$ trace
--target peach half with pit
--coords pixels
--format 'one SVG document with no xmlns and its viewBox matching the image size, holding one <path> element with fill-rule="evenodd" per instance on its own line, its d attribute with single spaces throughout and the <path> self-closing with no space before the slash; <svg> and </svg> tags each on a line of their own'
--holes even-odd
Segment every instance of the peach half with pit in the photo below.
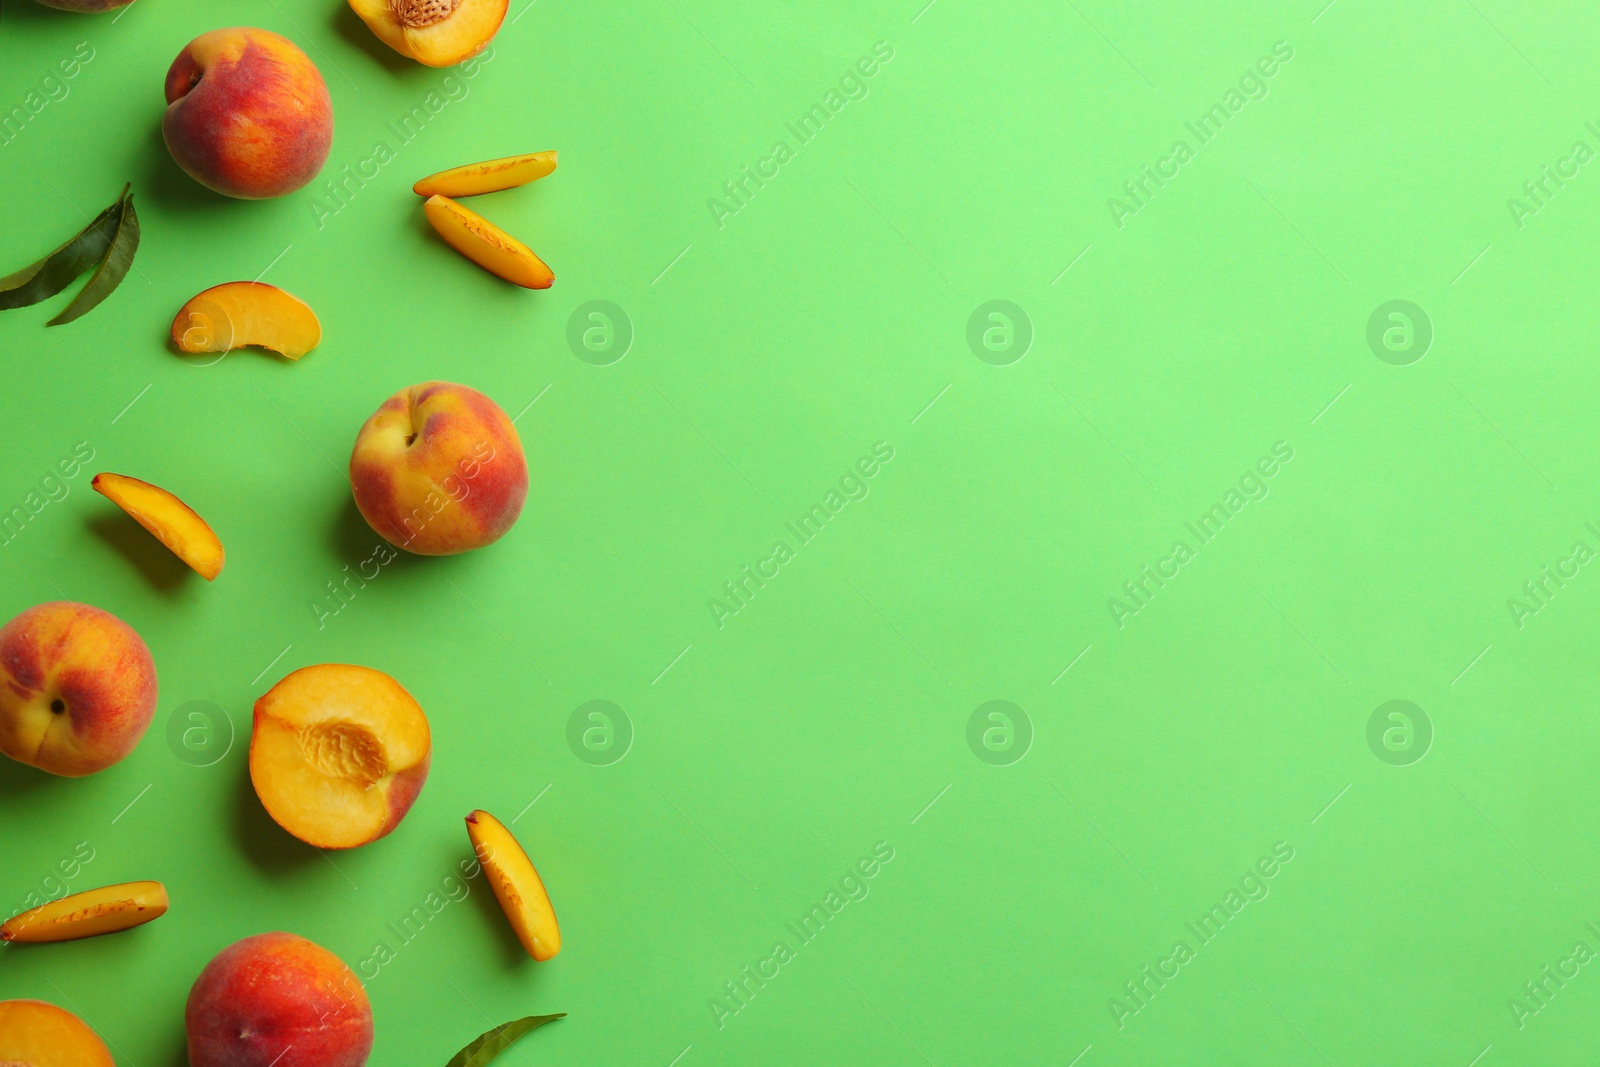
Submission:
<svg viewBox="0 0 1600 1067">
<path fill-rule="evenodd" d="M 256 792 L 270 816 L 290 834 L 320 849 L 346 849 L 369 843 L 395 830 L 423 788 L 431 762 L 431 733 L 423 709 L 397 681 L 381 671 L 355 665 L 323 664 L 301 668 L 284 677 L 256 702 L 249 754 L 250 776 Z"/>
<path fill-rule="evenodd" d="M 0 754 L 59 776 L 80 777 L 111 767 L 132 752 L 147 729 L 157 706 L 157 675 L 149 649 L 132 627 L 110 613 L 90 605 L 64 601 L 41 604 L 22 612 L 0 629 Z"/>
<path fill-rule="evenodd" d="M 508 9 L 508 0 L 349 0 L 350 6 L 378 38 L 399 54 L 429 66 L 443 67 L 456 65 L 478 54 L 488 45 L 500 28 Z"/>
</svg>

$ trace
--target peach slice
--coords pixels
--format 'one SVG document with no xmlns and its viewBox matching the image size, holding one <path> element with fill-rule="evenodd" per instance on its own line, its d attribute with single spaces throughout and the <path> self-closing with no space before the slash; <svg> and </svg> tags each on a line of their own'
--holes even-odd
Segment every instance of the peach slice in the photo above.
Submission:
<svg viewBox="0 0 1600 1067">
<path fill-rule="evenodd" d="M 523 947 L 535 960 L 544 961 L 552 958 L 560 952 L 561 938 L 554 909 L 541 879 L 529 857 L 507 828 L 486 811 L 476 810 L 466 817 L 467 829 L 479 862 L 488 875 L 493 892 Z"/>
<path fill-rule="evenodd" d="M 380 40 L 400 54 L 426 65 L 437 67 L 453 66 L 475 56 L 488 45 L 500 28 L 508 9 L 508 0 L 349 0 L 349 4 Z"/>
<path fill-rule="evenodd" d="M 185 563 L 208 580 L 214 580 L 224 567 L 225 551 L 220 541 L 207 523 L 181 500 L 166 490 L 130 476 L 104 472 L 92 478 L 91 487 L 114 502 L 142 525 Z"/>
<path fill-rule="evenodd" d="M 431 760 L 431 734 L 424 711 L 398 681 L 380 671 L 360 666 L 325 664 L 301 668 L 286 676 L 256 702 L 249 756 L 250 778 L 266 810 L 287 832 L 320 849 L 355 848 L 389 834 L 408 812 L 426 780 Z"/>
<path fill-rule="evenodd" d="M 315 313 L 303 301 L 270 284 L 243 281 L 220 284 L 195 295 L 180 309 L 171 326 L 171 338 L 180 351 L 188 354 L 222 352 L 249 346 L 263 347 L 296 361 L 321 341 L 321 325 Z"/>
<path fill-rule="evenodd" d="M 71 940 L 122 931 L 154 920 L 168 912 L 169 900 L 165 887 L 158 881 L 141 881 L 103 887 L 73 894 L 21 913 L 0 925 L 0 940 L 22 943 L 41 943 Z"/>
<path fill-rule="evenodd" d="M 429 222 L 438 233 L 460 253 L 490 272 L 514 284 L 533 289 L 547 289 L 554 283 L 554 273 L 532 250 L 481 216 L 445 196 L 432 194 L 425 203 L 424 210 Z"/>
<path fill-rule="evenodd" d="M 557 151 L 549 150 L 459 166 L 425 177 L 414 184 L 413 191 L 422 196 L 440 195 L 457 198 L 504 190 L 532 182 L 551 174 L 557 168 Z"/>
<path fill-rule="evenodd" d="M 8 1067 L 114 1067 L 114 1062 L 104 1043 L 88 1025 L 72 1013 L 43 1001 L 20 999 L 0 1001 L 0 1063 Z"/>
</svg>

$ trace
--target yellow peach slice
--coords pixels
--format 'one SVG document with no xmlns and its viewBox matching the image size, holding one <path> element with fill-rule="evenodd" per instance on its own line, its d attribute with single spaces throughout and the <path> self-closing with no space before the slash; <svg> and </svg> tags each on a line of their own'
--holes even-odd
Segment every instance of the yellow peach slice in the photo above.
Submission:
<svg viewBox="0 0 1600 1067">
<path fill-rule="evenodd" d="M 222 544 L 210 527 L 200 516 L 170 492 L 138 479 L 114 473 L 99 473 L 92 479 L 91 487 L 114 502 L 143 526 L 184 562 L 209 581 L 214 579 L 224 567 L 225 552 Z"/>
<path fill-rule="evenodd" d="M 435 230 L 460 253 L 490 272 L 514 284 L 533 289 L 548 289 L 554 282 L 554 273 L 532 250 L 481 216 L 445 196 L 434 194 L 424 203 L 425 214 Z"/>
<path fill-rule="evenodd" d="M 43 1001 L 20 999 L 0 1001 L 0 1064 L 16 1067 L 115 1067 L 110 1053 L 93 1029 L 72 1013 Z"/>
<path fill-rule="evenodd" d="M 286 676 L 256 702 L 249 754 L 250 776 L 258 796 L 273 819 L 289 833 L 320 849 L 352 848 L 383 837 L 399 825 L 422 789 L 431 763 L 431 732 L 423 709 L 393 677 L 371 668 L 340 664 L 323 664 L 301 668 Z"/>
<path fill-rule="evenodd" d="M 507 12 L 508 0 L 349 0 L 350 6 L 383 42 L 399 53 L 426 65 L 437 67 L 454 66 L 481 52 L 497 33 Z"/>
<path fill-rule="evenodd" d="M 552 958 L 560 952 L 561 938 L 553 906 L 537 871 L 525 852 L 508 829 L 489 813 L 478 809 L 466 817 L 468 832 L 479 862 L 487 873 L 492 890 L 523 947 L 535 960 L 544 961 Z"/>
<path fill-rule="evenodd" d="M 171 326 L 171 338 L 182 353 L 212 353 L 250 346 L 264 347 L 295 361 L 313 349 L 321 340 L 321 325 L 315 313 L 303 301 L 270 284 L 243 281 L 220 284 L 195 295 L 180 309 Z"/>
<path fill-rule="evenodd" d="M 168 912 L 169 900 L 165 887 L 158 881 L 141 881 L 103 887 L 70 895 L 19 914 L 0 925 L 0 941 L 35 943 L 66 941 L 122 931 L 154 920 Z"/>
<path fill-rule="evenodd" d="M 413 191 L 422 196 L 440 195 L 457 198 L 503 190 L 526 184 L 549 175 L 557 168 L 557 151 L 550 150 L 459 166 L 425 177 L 414 184 Z"/>
</svg>

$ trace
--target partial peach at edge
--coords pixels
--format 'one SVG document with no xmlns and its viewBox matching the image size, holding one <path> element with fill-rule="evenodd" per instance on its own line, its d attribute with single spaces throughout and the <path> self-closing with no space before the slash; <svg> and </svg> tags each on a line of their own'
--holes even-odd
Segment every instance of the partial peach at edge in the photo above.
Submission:
<svg viewBox="0 0 1600 1067">
<path fill-rule="evenodd" d="M 142 525 L 185 563 L 208 580 L 214 580 L 224 567 L 225 549 L 209 525 L 179 498 L 166 490 L 133 477 L 103 471 L 92 478 L 91 487 L 115 503 Z"/>
<path fill-rule="evenodd" d="M 47 1002 L 29 999 L 0 1000 L 0 1064 L 20 1064 L 35 1067 L 115 1067 L 109 1051 L 92 1028 L 72 1013 Z"/>
<path fill-rule="evenodd" d="M 190 299 L 179 311 L 171 326 L 171 338 L 180 351 L 188 354 L 220 352 L 254 345 L 271 350 L 296 361 L 320 343 L 322 332 L 319 319 L 307 304 L 281 289 L 265 283 L 240 281 L 213 286 Z"/>
<path fill-rule="evenodd" d="M 460 253 L 483 268 L 509 282 L 529 289 L 545 289 L 553 285 L 555 277 L 552 271 L 530 248 L 473 211 L 442 195 L 434 194 L 425 202 L 424 209 L 429 222 L 442 238 Z"/>
<path fill-rule="evenodd" d="M 526 184 L 549 175 L 557 168 L 557 151 L 548 150 L 458 166 L 428 176 L 414 183 L 413 192 L 423 196 L 439 195 L 457 198 L 504 190 Z"/>
<path fill-rule="evenodd" d="M 453 66 L 471 58 L 485 49 L 501 27 L 509 6 L 508 0 L 348 0 L 350 7 L 368 26 L 378 38 L 398 53 L 428 66 L 439 67 Z"/>
<path fill-rule="evenodd" d="M 554 909 L 540 876 L 525 851 L 506 827 L 487 811 L 477 810 L 466 816 L 467 829 L 478 860 L 487 874 L 493 892 L 524 949 L 537 961 L 549 960 L 560 952 L 561 938 Z"/>
<path fill-rule="evenodd" d="M 0 925 L 0 941 L 23 943 L 41 943 L 65 941 L 123 931 L 150 922 L 166 913 L 169 906 L 168 894 L 161 882 L 141 881 L 103 887 L 69 895 L 16 915 Z"/>
</svg>

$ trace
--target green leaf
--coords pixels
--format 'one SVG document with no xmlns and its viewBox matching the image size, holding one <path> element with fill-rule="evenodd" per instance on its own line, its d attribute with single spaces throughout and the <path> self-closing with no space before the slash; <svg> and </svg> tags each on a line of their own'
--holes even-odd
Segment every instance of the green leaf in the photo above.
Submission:
<svg viewBox="0 0 1600 1067">
<path fill-rule="evenodd" d="M 480 1036 L 459 1052 L 446 1067 L 484 1067 L 519 1038 L 534 1029 L 554 1020 L 565 1017 L 566 1012 L 549 1015 L 526 1017 L 503 1024 Z"/>
<path fill-rule="evenodd" d="M 94 308 L 118 287 L 130 269 L 139 244 L 140 229 L 131 194 L 125 194 L 116 234 L 109 249 L 88 282 L 64 311 L 48 322 L 50 326 L 61 325 L 75 320 Z"/>
<path fill-rule="evenodd" d="M 91 266 L 103 259 L 110 248 L 120 221 L 128 190 L 127 186 L 120 197 L 74 237 L 44 258 L 15 273 L 0 279 L 0 311 L 32 305 L 59 293 Z"/>
</svg>

